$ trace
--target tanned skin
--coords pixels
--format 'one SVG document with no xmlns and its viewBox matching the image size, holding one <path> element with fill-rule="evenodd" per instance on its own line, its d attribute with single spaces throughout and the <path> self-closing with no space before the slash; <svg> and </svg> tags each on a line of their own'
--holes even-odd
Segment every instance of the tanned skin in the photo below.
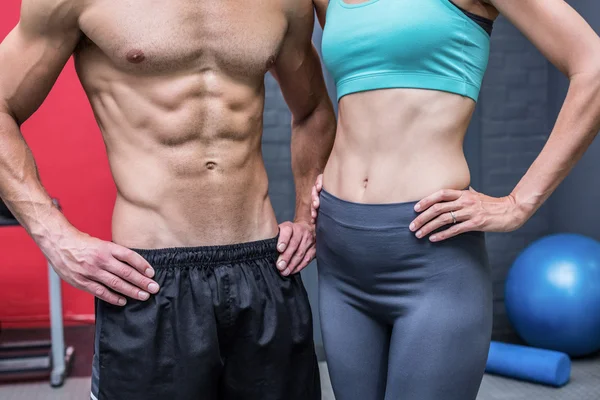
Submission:
<svg viewBox="0 0 600 400">
<path fill-rule="evenodd" d="M 522 226 L 546 200 L 582 156 L 600 130 L 600 38 L 579 14 L 563 0 L 452 0 L 461 8 L 492 20 L 501 14 L 517 27 L 570 81 L 569 91 L 555 125 L 544 148 L 512 192 L 498 199 L 472 190 L 462 190 L 470 185 L 470 176 L 463 150 L 463 140 L 475 107 L 473 99 L 445 92 L 415 89 L 390 89 L 358 93 L 343 97 L 339 103 L 338 129 L 334 147 L 323 176 L 318 179 L 313 191 L 313 219 L 319 204 L 318 193 L 324 184 L 330 192 L 350 201 L 365 203 L 391 203 L 416 201 L 415 210 L 420 214 L 409 227 L 418 238 L 438 242 L 468 231 L 486 231 L 503 232 L 512 231 Z M 314 0 L 320 22 L 325 25 L 328 0 Z M 349 3 L 360 3 L 365 0 L 343 0 Z M 448 225 L 445 229 L 432 235 L 433 231 Z M 451 212 L 457 219 L 454 225 Z"/>
<path fill-rule="evenodd" d="M 335 115 L 324 84 L 319 59 L 311 41 L 314 18 L 311 0 L 267 0 L 259 2 L 224 0 L 213 2 L 185 0 L 161 1 L 126 0 L 115 2 L 104 0 L 23 0 L 20 21 L 0 45 L 0 196 L 65 281 L 108 302 L 123 305 L 127 297 L 144 300 L 159 290 L 151 265 L 129 248 L 155 248 L 229 244 L 265 239 L 280 234 L 278 266 L 284 276 L 300 271 L 314 256 L 314 228 L 310 216 L 310 188 L 329 157 L 335 133 Z M 112 222 L 113 242 L 100 241 L 75 228 L 53 205 L 37 174 L 35 162 L 19 128 L 41 105 L 71 55 L 105 141 L 112 174 L 118 191 Z M 268 197 L 267 177 L 261 154 L 262 116 L 264 104 L 264 76 L 270 70 L 277 78 L 292 113 L 292 168 L 298 195 L 295 220 L 278 225 Z"/>
</svg>

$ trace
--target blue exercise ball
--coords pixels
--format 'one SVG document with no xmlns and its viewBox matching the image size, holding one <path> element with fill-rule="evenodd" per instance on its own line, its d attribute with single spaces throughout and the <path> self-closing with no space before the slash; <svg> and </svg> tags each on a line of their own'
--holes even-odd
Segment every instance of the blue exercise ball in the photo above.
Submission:
<svg viewBox="0 0 600 400">
<path fill-rule="evenodd" d="M 576 234 L 555 234 L 543 238 L 534 242 L 519 255 L 510 269 L 505 286 L 505 304 L 508 318 L 521 338 L 531 346 L 564 352 L 572 356 L 584 356 L 600 350 L 600 243 L 590 238 Z"/>
</svg>

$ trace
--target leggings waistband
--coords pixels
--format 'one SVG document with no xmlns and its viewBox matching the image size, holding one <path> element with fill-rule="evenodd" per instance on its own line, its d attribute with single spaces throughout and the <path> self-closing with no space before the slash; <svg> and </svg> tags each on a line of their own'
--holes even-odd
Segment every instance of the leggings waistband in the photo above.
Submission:
<svg viewBox="0 0 600 400">
<path fill-rule="evenodd" d="M 182 247 L 154 249 L 131 249 L 146 259 L 154 268 L 182 267 L 190 265 L 204 266 L 224 264 L 236 262 L 243 262 L 258 259 L 271 259 L 275 260 L 279 254 L 276 248 L 278 237 L 268 239 L 250 242 L 235 244 L 214 246 Z"/>
<path fill-rule="evenodd" d="M 322 214 L 334 220 L 340 224 L 352 227 L 366 229 L 379 229 L 404 227 L 408 227 L 418 214 L 414 210 L 414 206 L 418 201 L 398 203 L 368 204 L 362 203 L 355 203 L 341 199 L 335 196 L 323 189 L 320 194 L 320 200 L 319 214 Z"/>
</svg>

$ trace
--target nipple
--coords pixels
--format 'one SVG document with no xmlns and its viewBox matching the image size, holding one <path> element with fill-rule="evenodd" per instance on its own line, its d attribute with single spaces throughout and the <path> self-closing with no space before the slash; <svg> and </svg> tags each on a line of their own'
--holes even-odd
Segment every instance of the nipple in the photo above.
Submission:
<svg viewBox="0 0 600 400">
<path fill-rule="evenodd" d="M 136 64 L 140 63 L 145 60 L 145 56 L 143 52 L 141 50 L 137 49 L 133 49 L 127 53 L 126 57 L 129 62 Z"/>
</svg>

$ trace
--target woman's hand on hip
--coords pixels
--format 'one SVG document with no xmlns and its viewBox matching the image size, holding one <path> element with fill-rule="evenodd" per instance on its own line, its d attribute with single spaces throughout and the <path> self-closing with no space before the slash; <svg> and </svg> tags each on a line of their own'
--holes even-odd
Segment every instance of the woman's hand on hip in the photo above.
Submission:
<svg viewBox="0 0 600 400">
<path fill-rule="evenodd" d="M 527 218 L 512 196 L 497 198 L 480 193 L 471 188 L 467 190 L 459 190 L 443 189 L 419 201 L 415 206 L 415 211 L 421 213 L 412 222 L 409 228 L 419 238 L 423 238 L 435 231 L 428 239 L 433 242 L 438 242 L 469 231 L 506 232 L 515 230 L 524 224 Z M 437 230 L 447 226 L 447 229 Z"/>
<path fill-rule="evenodd" d="M 323 186 L 323 176 L 321 173 L 317 178 L 315 183 L 312 189 L 311 198 L 311 211 L 312 223 L 314 224 L 316 220 L 318 213 L 318 209 L 320 205 L 320 200 L 319 196 Z"/>
</svg>

